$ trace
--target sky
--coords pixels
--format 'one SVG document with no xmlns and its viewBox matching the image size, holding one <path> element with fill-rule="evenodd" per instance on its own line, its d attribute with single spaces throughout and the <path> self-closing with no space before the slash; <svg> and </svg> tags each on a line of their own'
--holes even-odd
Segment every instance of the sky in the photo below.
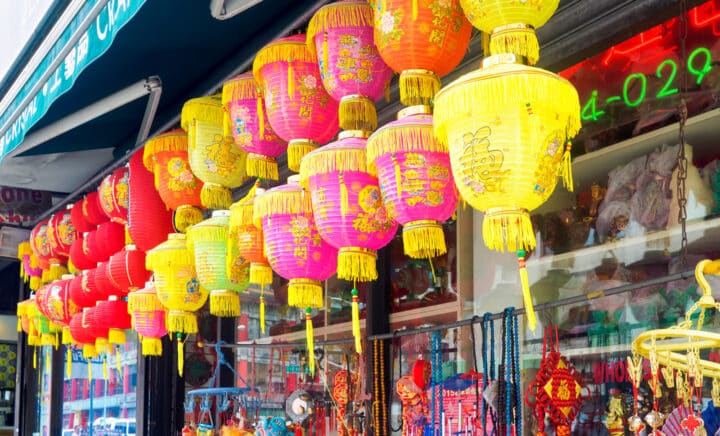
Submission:
<svg viewBox="0 0 720 436">
<path fill-rule="evenodd" d="M 40 22 L 54 0 L 0 0 L 0 79 L 4 78 L 6 73 L 22 50 L 25 44 L 32 35 L 33 31 Z"/>
</svg>

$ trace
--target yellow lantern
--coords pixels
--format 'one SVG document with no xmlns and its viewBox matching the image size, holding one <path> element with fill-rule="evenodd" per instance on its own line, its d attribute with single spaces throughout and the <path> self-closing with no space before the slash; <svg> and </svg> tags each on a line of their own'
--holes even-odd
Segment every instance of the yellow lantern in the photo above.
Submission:
<svg viewBox="0 0 720 436">
<path fill-rule="evenodd" d="M 204 183 L 201 193 L 201 201 L 204 207 L 211 209 L 227 209 L 232 202 L 232 189 L 240 186 L 246 180 L 246 169 L 245 165 L 247 153 L 237 146 L 232 136 L 224 134 L 223 122 L 225 115 L 220 94 L 212 96 L 192 99 L 184 104 L 181 115 L 181 127 L 188 133 L 188 156 L 192 172 Z"/>
<path fill-rule="evenodd" d="M 490 35 L 490 54 L 512 53 L 526 58 L 528 64 L 533 65 L 537 62 L 539 55 L 539 45 L 535 31 L 549 20 L 558 7 L 559 0 L 535 0 L 529 1 L 507 0 L 458 0 L 469 20 L 476 28 Z"/>
</svg>

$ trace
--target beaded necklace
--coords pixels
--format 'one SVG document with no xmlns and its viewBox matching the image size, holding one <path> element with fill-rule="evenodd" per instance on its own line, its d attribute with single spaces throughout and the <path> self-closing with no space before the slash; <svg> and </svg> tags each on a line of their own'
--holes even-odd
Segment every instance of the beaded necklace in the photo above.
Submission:
<svg viewBox="0 0 720 436">
<path fill-rule="evenodd" d="M 491 314 L 489 312 L 484 314 L 482 325 L 482 349 L 483 371 L 483 389 L 488 389 L 490 385 L 496 380 L 495 375 L 495 322 L 490 318 Z M 483 431 L 487 430 L 487 415 L 489 410 L 494 430 L 498 428 L 498 412 L 489 407 L 485 399 L 485 395 L 481 396 L 482 406 L 482 414 L 481 418 Z M 489 358 L 487 343 L 490 342 Z"/>
<path fill-rule="evenodd" d="M 373 381 L 374 392 L 373 411 L 372 409 L 374 434 L 377 436 L 384 436 L 387 432 L 387 415 L 385 369 L 384 348 L 384 340 L 373 340 L 373 349 L 374 363 L 373 370 L 374 374 Z"/>
<path fill-rule="evenodd" d="M 442 383 L 442 352 L 441 335 L 440 331 L 434 331 L 432 338 L 432 348 L 431 369 L 432 373 L 431 384 L 432 388 L 431 409 L 431 422 L 429 426 L 430 435 L 435 436 L 442 427 L 439 423 L 442 419 L 443 404 Z"/>
</svg>

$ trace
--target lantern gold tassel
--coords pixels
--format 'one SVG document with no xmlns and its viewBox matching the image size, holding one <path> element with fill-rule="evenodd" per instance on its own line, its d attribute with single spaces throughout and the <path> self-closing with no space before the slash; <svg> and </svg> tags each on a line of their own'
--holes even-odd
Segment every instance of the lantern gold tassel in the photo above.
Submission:
<svg viewBox="0 0 720 436">
<path fill-rule="evenodd" d="M 31 290 L 35 291 L 39 289 L 41 282 L 41 278 L 38 276 L 31 276 L 29 282 L 29 286 Z"/>
<path fill-rule="evenodd" d="M 307 190 L 309 189 L 309 179 L 312 175 L 336 172 L 342 173 L 348 171 L 354 171 L 369 172 L 367 154 L 364 148 L 347 148 L 340 151 L 336 151 L 334 159 L 328 158 L 324 153 L 313 153 L 304 158 L 302 164 L 302 168 L 300 172 L 300 186 Z M 354 135 L 352 137 L 359 137 Z M 310 205 L 310 211 L 312 210 Z"/>
<path fill-rule="evenodd" d="M 403 231 L 402 235 L 405 254 L 413 258 L 421 259 L 432 258 L 445 254 L 447 251 L 444 232 L 442 226 L 439 222 L 430 220 L 424 220 L 407 223 L 403 227 Z"/>
<path fill-rule="evenodd" d="M 259 309 L 260 325 L 261 333 L 265 335 L 265 300 L 264 296 L 261 296 L 260 299 Z"/>
<path fill-rule="evenodd" d="M 253 153 L 249 153 L 247 157 L 246 166 L 247 175 L 251 177 L 258 177 L 264 179 L 278 180 L 279 176 L 278 171 L 278 165 L 276 159 L 268 156 Z"/>
<path fill-rule="evenodd" d="M 180 377 L 183 377 L 184 367 L 184 343 L 182 339 L 182 334 L 178 333 L 176 338 L 177 344 L 177 359 L 178 373 Z"/>
<path fill-rule="evenodd" d="M 56 337 L 54 334 L 44 333 L 41 336 L 41 340 L 40 345 L 43 346 L 56 346 Z"/>
<path fill-rule="evenodd" d="M 34 347 L 33 350 L 33 369 L 37 369 L 37 347 Z"/>
<path fill-rule="evenodd" d="M 412 0 L 412 18 L 413 20 L 417 20 L 418 16 L 418 0 Z"/>
<path fill-rule="evenodd" d="M 51 281 L 60 280 L 64 274 L 68 274 L 67 268 L 63 265 L 57 263 L 53 263 L 50 267 L 48 279 Z"/>
<path fill-rule="evenodd" d="M 168 331 L 175 332 L 194 334 L 198 332 L 197 316 L 194 313 L 177 310 L 172 310 L 168 312 L 167 319 L 167 327 Z"/>
<path fill-rule="evenodd" d="M 91 359 L 97 356 L 97 352 L 95 346 L 92 344 L 83 344 L 82 352 L 84 360 L 85 359 Z"/>
<path fill-rule="evenodd" d="M 339 124 L 341 129 L 346 130 L 353 130 L 374 131 L 377 127 L 377 115 L 375 106 L 373 101 L 367 97 L 362 95 L 349 95 L 341 99 L 339 107 Z"/>
<path fill-rule="evenodd" d="M 107 338 L 97 338 L 95 342 L 95 348 L 98 354 L 99 353 L 106 353 L 108 350 L 108 342 Z"/>
<path fill-rule="evenodd" d="M 313 375 L 315 371 L 314 339 L 314 335 L 312 319 L 312 309 L 307 308 L 305 312 L 306 322 L 306 339 L 308 358 L 308 363 L 310 374 Z"/>
<path fill-rule="evenodd" d="M 375 251 L 369 249 L 358 247 L 343 247 L 339 250 L 338 257 L 337 276 L 341 279 L 351 281 L 359 281 L 364 282 L 376 280 L 377 276 L 376 259 L 377 255 Z"/>
<path fill-rule="evenodd" d="M 63 327 L 62 332 L 61 341 L 63 345 L 67 345 L 72 343 L 73 339 L 70 330 L 68 326 L 64 326 L 66 327 Z"/>
<path fill-rule="evenodd" d="M 572 145 L 571 141 L 568 141 L 561 165 L 561 174 L 564 185 L 568 191 L 573 192 L 574 188 L 572 170 L 572 162 L 571 151 Z"/>
<path fill-rule="evenodd" d="M 287 155 L 288 157 L 288 168 L 292 171 L 296 173 L 300 171 L 300 164 L 303 157 L 318 147 L 318 144 L 306 139 L 298 139 L 292 140 L 288 143 Z"/>
<path fill-rule="evenodd" d="M 529 285 L 528 274 L 526 269 L 525 258 L 526 252 L 523 250 L 519 250 L 517 254 L 520 277 L 525 309 L 527 316 L 529 326 L 531 330 L 535 330 L 536 326 L 536 317 Z"/>
<path fill-rule="evenodd" d="M 224 210 L 229 208 L 232 203 L 232 193 L 230 189 L 215 183 L 204 183 L 201 192 L 201 201 L 204 207 L 208 209 Z"/>
<path fill-rule="evenodd" d="M 258 96 L 256 100 L 256 109 L 258 120 L 258 125 L 259 129 L 258 136 L 259 139 L 264 139 L 265 133 L 265 125 L 264 112 L 265 112 L 263 99 L 259 90 L 258 91 Z"/>
<path fill-rule="evenodd" d="M 361 335 L 360 323 L 359 308 L 359 302 L 358 291 L 354 286 L 351 292 L 352 296 L 352 330 L 355 342 L 355 348 L 357 353 L 360 354 L 362 353 Z"/>
<path fill-rule="evenodd" d="M 290 279 L 288 285 L 288 305 L 292 307 L 321 308 L 323 305 L 323 289 L 320 281 L 308 279 Z"/>
<path fill-rule="evenodd" d="M 483 224 L 483 236 L 485 244 L 492 250 L 500 251 L 504 251 L 506 245 L 509 251 L 516 251 L 520 249 L 529 250 L 534 248 L 536 243 L 535 237 L 530 218 L 526 210 L 518 209 L 512 210 L 488 210 L 485 214 Z"/>
<path fill-rule="evenodd" d="M 349 196 L 346 184 L 345 185 L 344 179 L 342 174 L 339 174 L 340 193 L 341 211 L 342 216 L 344 217 L 347 215 L 349 208 Z"/>
<path fill-rule="evenodd" d="M 182 205 L 175 210 L 173 220 L 175 229 L 179 232 L 184 233 L 187 229 L 189 227 L 200 222 L 203 218 L 202 211 L 194 206 L 186 205 Z"/>
<path fill-rule="evenodd" d="M 66 378 L 71 380 L 72 376 L 72 348 L 67 346 L 66 351 Z"/>
<path fill-rule="evenodd" d="M 107 360 L 107 356 L 103 356 L 102 366 L 103 374 L 103 378 L 104 380 L 108 380 L 108 373 Z"/>
<path fill-rule="evenodd" d="M 227 290 L 212 290 L 210 294 L 210 313 L 215 316 L 222 317 L 235 317 L 240 315 L 240 298 L 238 293 Z"/>
<path fill-rule="evenodd" d="M 289 59 L 287 62 L 287 86 L 288 96 L 293 100 L 295 93 L 295 77 L 293 65 L 293 60 Z"/>
<path fill-rule="evenodd" d="M 126 344 L 126 336 L 124 330 L 114 328 L 110 328 L 109 333 L 108 340 L 110 344 Z"/>
<path fill-rule="evenodd" d="M 250 264 L 250 274 L 249 283 L 258 284 L 264 288 L 265 284 L 272 283 L 273 276 L 272 270 L 269 265 L 255 262 Z"/>
<path fill-rule="evenodd" d="M 143 337 L 142 342 L 142 356 L 162 356 L 162 340 L 158 338 Z"/>
<path fill-rule="evenodd" d="M 423 105 L 430 105 L 436 93 L 439 91 L 441 84 L 439 76 L 435 73 L 429 70 L 406 70 L 401 73 L 399 81 L 401 103 L 406 106 Z"/>
<path fill-rule="evenodd" d="M 527 60 L 528 65 L 535 65 L 539 57 L 539 43 L 534 29 L 522 24 L 511 24 L 494 30 L 490 37 L 490 52 L 492 55 L 501 54 L 514 54 Z"/>
<path fill-rule="evenodd" d="M 396 184 L 396 189 L 397 193 L 398 201 L 402 201 L 402 175 L 401 168 L 397 161 L 395 153 L 393 153 L 391 157 L 393 164 L 394 168 L 394 172 Z"/>
</svg>

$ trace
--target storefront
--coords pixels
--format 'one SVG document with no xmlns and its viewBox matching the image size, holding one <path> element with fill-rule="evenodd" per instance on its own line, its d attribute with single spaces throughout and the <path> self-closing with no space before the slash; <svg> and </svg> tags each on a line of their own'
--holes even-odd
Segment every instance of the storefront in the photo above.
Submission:
<svg viewBox="0 0 720 436">
<path fill-rule="evenodd" d="M 19 183 L 17 171 L 31 165 L 46 164 L 48 174 L 33 172 L 35 189 L 72 192 L 38 220 L 25 225 L 34 232 L 24 271 L 46 285 L 31 291 L 31 276 L 22 287 L 20 300 L 36 299 L 17 308 L 24 328 L 17 344 L 16 434 L 57 434 L 78 427 L 100 434 L 179 434 L 181 429 L 239 427 L 282 435 L 298 429 L 315 434 L 403 433 L 534 434 L 621 435 L 654 426 L 668 434 L 687 434 L 701 415 L 707 432 L 716 432 L 715 405 L 720 399 L 715 338 L 680 343 L 687 370 L 676 372 L 662 337 L 654 335 L 643 362 L 633 351 L 632 340 L 644 332 L 675 326 L 703 293 L 692 274 L 698 261 L 717 258 L 720 154 L 716 146 L 719 86 L 716 80 L 718 1 L 619 1 L 561 2 L 552 19 L 537 31 L 541 49 L 538 66 L 558 73 L 577 89 L 582 128 L 569 147 L 559 133 L 555 149 L 536 155 L 559 177 L 563 150 L 572 156 L 573 193 L 540 177 L 532 189 L 547 201 L 531 212 L 527 232 L 537 245 L 504 253 L 492 249 L 485 215 L 474 208 L 479 195 L 503 182 L 502 162 L 511 152 L 482 148 L 482 125 L 470 133 L 467 162 L 486 162 L 465 172 L 470 187 L 443 218 L 439 208 L 454 190 L 440 192 L 442 163 L 413 165 L 398 149 L 383 163 L 383 135 L 403 136 L 407 124 L 432 133 L 432 116 L 425 125 L 408 115 L 386 128 L 404 107 L 435 104 L 435 123 L 450 123 L 447 84 L 477 69 L 490 43 L 447 3 L 415 1 L 393 11 L 391 1 L 373 3 L 376 45 L 392 68 L 421 61 L 391 49 L 390 33 L 406 51 L 419 50 L 404 32 L 427 19 L 426 30 L 447 25 L 435 66 L 446 87 L 436 96 L 419 85 L 415 94 L 405 91 L 424 74 L 377 87 L 338 91 L 328 64 L 345 66 L 345 75 L 391 76 L 389 67 L 362 63 L 365 52 L 343 57 L 325 18 L 308 26 L 316 34 L 314 50 L 305 49 L 304 38 L 286 39 L 284 53 L 270 42 L 305 29 L 324 2 L 285 2 L 286 14 L 266 0 L 232 17 L 233 0 L 183 7 L 163 1 L 98 3 L 78 15 L 77 26 L 90 23 L 88 61 L 68 76 L 36 73 L 38 97 L 23 109 L 22 97 L 1 117 L 4 162 L 0 163 L 0 185 Z M 381 199 L 413 195 L 435 213 L 445 251 L 415 242 L 392 222 L 377 223 L 386 210 Z M 334 141 L 339 97 L 362 92 L 376 93 L 377 127 L 363 104 L 340 112 L 340 143 L 298 160 L 310 140 L 322 144 Z M 241 167 L 193 152 L 206 137 L 209 153 L 232 141 L 254 155 Z M 689 312 L 685 328 L 714 331 L 716 316 Z M 186 197 L 169 199 L 173 170 L 184 171 Z M 351 178 L 360 171 L 382 176 L 376 204 L 363 178 Z M 46 277 L 30 263 L 31 254 L 43 253 L 43 230 L 48 236 Z M 78 228 L 70 241 L 56 253 L 63 218 Z M 273 127 L 260 144 L 242 139 L 259 123 Z M 367 131 L 379 128 L 366 145 L 373 167 L 355 159 Z M 239 90 L 242 80 L 263 79 L 265 95 Z M 525 273 L 537 321 L 531 321 L 521 292 Z M 351 215 L 370 237 L 354 238 L 343 226 Z M 47 275 L 69 257 L 76 276 Z M 356 45 L 362 38 L 360 12 L 351 21 Z M 220 189 L 201 193 L 201 185 L 230 188 L 233 207 Z M 258 223 L 265 233 L 265 249 L 257 250 L 255 234 Z M 522 115 L 538 116 L 545 108 L 526 103 Z M 301 234 L 297 223 L 308 216 L 316 223 Z M 311 53 L 315 72 L 309 71 L 299 46 Z M 255 115 L 245 118 L 237 110 L 242 99 Z M 303 259 L 302 268 L 282 264 L 287 257 Z M 487 129 L 501 131 L 504 120 L 498 115 Z M 286 154 L 273 151 L 287 142 L 297 151 Z M 710 264 L 704 268 L 711 288 L 716 270 Z M 532 49 L 514 47 L 520 57 L 533 58 Z M 106 47 L 91 37 L 113 33 Z M 376 268 L 362 259 L 377 249 Z M 132 318 L 114 319 L 121 306 L 132 314 Z M 174 277 L 185 277 L 182 288 L 171 288 Z M 70 34 L 65 42 L 73 46 L 84 39 Z M 173 225 L 185 235 L 166 238 Z M 300 186 L 286 179 L 300 170 Z M 75 343 L 64 341 L 63 321 Z M 498 237 L 506 244 L 511 223 Z M 314 97 L 319 83 L 330 91 Z M 407 183 L 388 188 L 395 176 Z M 406 232 L 418 218 L 404 220 Z M 190 99 L 220 93 L 216 99 Z M 145 284 L 152 270 L 155 285 Z M 416 179 L 428 177 L 427 189 Z M 123 248 L 130 239 L 138 248 Z"/>
</svg>

